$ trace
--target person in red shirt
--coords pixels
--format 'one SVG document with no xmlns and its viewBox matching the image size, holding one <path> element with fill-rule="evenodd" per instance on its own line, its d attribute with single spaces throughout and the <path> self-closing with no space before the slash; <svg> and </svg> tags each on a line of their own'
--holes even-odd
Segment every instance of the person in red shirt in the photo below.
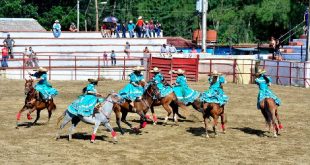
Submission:
<svg viewBox="0 0 310 165">
<path fill-rule="evenodd" d="M 4 47 L 0 50 L 2 51 L 2 55 L 1 66 L 4 67 L 8 67 L 7 61 L 8 59 L 8 51 L 9 51 L 6 44 L 4 44 Z"/>
<path fill-rule="evenodd" d="M 140 17 L 139 15 L 138 20 L 136 24 L 137 30 L 138 36 L 137 34 L 138 38 L 141 38 L 142 29 L 144 24 L 144 20 L 143 20 L 141 15 Z"/>
</svg>

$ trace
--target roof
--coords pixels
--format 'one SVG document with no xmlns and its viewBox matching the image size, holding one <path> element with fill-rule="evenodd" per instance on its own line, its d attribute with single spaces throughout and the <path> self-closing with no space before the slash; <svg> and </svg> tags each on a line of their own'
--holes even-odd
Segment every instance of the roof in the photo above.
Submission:
<svg viewBox="0 0 310 165">
<path fill-rule="evenodd" d="M 195 46 L 196 45 L 192 43 L 192 41 L 185 39 L 181 37 L 166 37 L 167 39 L 167 44 L 171 44 L 177 48 L 187 48 Z"/>
<path fill-rule="evenodd" d="M 0 18 L 0 31 L 4 31 L 5 32 L 10 31 L 8 32 L 17 31 L 46 31 L 35 19 L 31 18 Z"/>
</svg>

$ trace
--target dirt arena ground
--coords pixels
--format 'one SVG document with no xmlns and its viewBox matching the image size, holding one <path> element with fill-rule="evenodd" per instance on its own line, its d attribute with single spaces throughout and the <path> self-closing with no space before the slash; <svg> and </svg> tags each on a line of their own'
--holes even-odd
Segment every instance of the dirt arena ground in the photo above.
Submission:
<svg viewBox="0 0 310 165">
<path fill-rule="evenodd" d="M 166 113 L 162 108 L 157 108 L 156 111 L 161 122 L 155 126 L 150 124 L 137 135 L 128 130 L 126 135 L 118 136 L 119 144 L 113 144 L 110 134 L 102 126 L 98 132 L 96 144 L 91 144 L 89 140 L 92 130 L 92 125 L 80 123 L 74 134 L 72 141 L 68 142 L 66 137 L 68 126 L 62 133 L 62 139 L 55 141 L 56 125 L 56 120 L 64 111 L 67 105 L 71 103 L 78 95 L 87 82 L 77 81 L 54 81 L 50 82 L 61 92 L 56 98 L 57 108 L 49 124 L 44 124 L 47 120 L 47 110 L 42 111 L 39 124 L 30 128 L 22 127 L 15 129 L 15 118 L 17 111 L 21 108 L 24 101 L 23 86 L 25 81 L 17 80 L 6 80 L 0 79 L 0 86 L 0 164 L 310 164 L 310 129 L 309 125 L 310 107 L 309 99 L 310 89 L 272 85 L 272 90 L 281 98 L 283 103 L 279 111 L 285 129 L 277 139 L 268 136 L 262 115 L 256 108 L 257 87 L 253 85 L 226 84 L 225 90 L 230 99 L 226 107 L 226 111 L 228 119 L 226 135 L 221 133 L 215 138 L 205 139 L 201 114 L 191 109 L 187 119 L 180 122 L 180 126 L 173 126 L 172 120 L 166 127 L 161 124 Z M 112 90 L 118 91 L 127 82 L 113 81 L 99 81 L 98 91 L 105 94 Z M 190 83 L 192 88 L 202 91 L 209 86 L 204 82 Z M 137 125 L 133 120 L 139 117 L 135 114 L 130 114 L 128 120 Z M 111 125 L 116 128 L 115 115 L 112 114 Z M 28 122 L 24 112 L 21 122 Z"/>
</svg>

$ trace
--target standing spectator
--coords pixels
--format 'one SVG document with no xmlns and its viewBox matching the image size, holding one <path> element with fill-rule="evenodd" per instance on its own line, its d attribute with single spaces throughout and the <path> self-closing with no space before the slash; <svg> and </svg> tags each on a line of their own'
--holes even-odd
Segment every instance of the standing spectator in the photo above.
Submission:
<svg viewBox="0 0 310 165">
<path fill-rule="evenodd" d="M 9 51 L 5 42 L 4 45 L 2 49 L 2 57 L 1 66 L 4 67 L 8 67 L 8 62 L 7 64 L 8 57 L 8 53 Z"/>
<path fill-rule="evenodd" d="M 53 25 L 53 33 L 55 38 L 59 38 L 61 34 L 61 26 L 59 22 L 59 20 L 55 20 L 55 23 Z"/>
<path fill-rule="evenodd" d="M 116 38 L 120 38 L 119 32 L 121 31 L 121 27 L 120 23 L 115 23 L 115 27 L 114 36 L 116 32 Z"/>
<path fill-rule="evenodd" d="M 25 50 L 23 54 L 24 60 L 24 65 L 28 67 L 32 67 L 32 61 L 30 57 L 30 55 L 28 51 L 27 47 L 25 47 Z"/>
<path fill-rule="evenodd" d="M 161 29 L 161 25 L 157 20 L 155 27 L 155 31 L 157 35 L 157 37 L 160 37 Z"/>
<path fill-rule="evenodd" d="M 271 49 L 272 55 L 272 60 L 276 59 L 275 58 L 276 50 L 276 41 L 274 37 L 272 36 L 270 40 L 269 47 Z"/>
<path fill-rule="evenodd" d="M 110 30 L 109 30 L 107 25 L 104 23 L 103 25 L 102 23 L 101 30 L 101 34 L 103 38 L 109 38 L 110 36 Z"/>
<path fill-rule="evenodd" d="M 32 66 L 38 68 L 39 67 L 38 63 L 38 59 L 36 54 L 33 50 L 32 47 L 29 47 L 28 53 L 29 52 L 32 63 Z"/>
<path fill-rule="evenodd" d="M 149 21 L 145 21 L 145 23 L 143 27 L 145 36 L 146 38 L 150 38 L 150 26 L 148 22 Z"/>
<path fill-rule="evenodd" d="M 150 37 L 152 37 L 152 34 L 155 39 L 155 26 L 152 19 L 149 21 Z"/>
<path fill-rule="evenodd" d="M 136 24 L 137 28 L 136 27 L 137 31 L 138 38 L 141 38 L 141 34 L 143 29 L 144 22 L 141 15 L 140 17 L 139 15 L 138 20 Z"/>
<path fill-rule="evenodd" d="M 108 63 L 108 55 L 106 51 L 104 51 L 103 55 L 104 65 L 106 66 Z"/>
<path fill-rule="evenodd" d="M 130 38 L 134 38 L 134 33 L 135 25 L 134 25 L 132 20 L 130 20 L 128 26 L 127 27 L 129 34 Z"/>
<path fill-rule="evenodd" d="M 113 49 L 112 52 L 110 56 L 111 56 L 111 65 L 114 66 L 116 65 L 116 55 Z"/>
<path fill-rule="evenodd" d="M 77 29 L 75 24 L 72 22 L 69 28 L 69 31 L 74 32 L 78 32 L 78 29 Z"/>
<path fill-rule="evenodd" d="M 141 65 L 144 65 L 145 64 L 144 68 L 145 67 L 146 69 L 147 65 L 146 67 L 147 63 L 147 62 L 151 55 L 151 53 L 148 48 L 149 47 L 145 47 L 145 49 L 143 51 L 143 59 L 141 61 Z"/>
<path fill-rule="evenodd" d="M 124 51 L 126 54 L 128 59 L 129 57 L 130 59 L 130 45 L 128 41 L 127 40 Z"/>
<path fill-rule="evenodd" d="M 305 24 L 304 29 L 304 34 L 306 35 L 308 30 L 309 20 L 309 9 L 308 6 L 304 14 L 304 20 Z"/>
<path fill-rule="evenodd" d="M 122 38 L 126 38 L 126 33 L 127 29 L 126 28 L 126 24 L 124 23 L 123 22 L 121 26 L 122 34 Z"/>
<path fill-rule="evenodd" d="M 8 53 L 11 59 L 13 59 L 14 58 L 13 53 L 13 48 L 15 44 L 15 42 L 10 36 L 10 34 L 7 34 L 7 38 L 3 41 L 3 44 L 6 44 L 8 51 Z"/>
</svg>

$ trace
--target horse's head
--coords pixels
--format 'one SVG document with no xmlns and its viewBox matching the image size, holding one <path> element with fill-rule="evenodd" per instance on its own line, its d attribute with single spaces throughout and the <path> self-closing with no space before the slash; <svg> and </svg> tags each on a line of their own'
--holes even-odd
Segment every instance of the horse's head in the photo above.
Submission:
<svg viewBox="0 0 310 165">
<path fill-rule="evenodd" d="M 34 89 L 33 86 L 33 81 L 34 83 L 33 79 L 28 79 L 30 80 L 25 79 L 24 90 L 25 95 L 26 95 L 31 91 Z"/>
<path fill-rule="evenodd" d="M 147 90 L 146 88 L 145 92 L 147 95 L 152 97 L 153 98 L 160 98 L 160 93 L 158 88 L 155 82 L 151 81 L 148 83 Z"/>
</svg>

